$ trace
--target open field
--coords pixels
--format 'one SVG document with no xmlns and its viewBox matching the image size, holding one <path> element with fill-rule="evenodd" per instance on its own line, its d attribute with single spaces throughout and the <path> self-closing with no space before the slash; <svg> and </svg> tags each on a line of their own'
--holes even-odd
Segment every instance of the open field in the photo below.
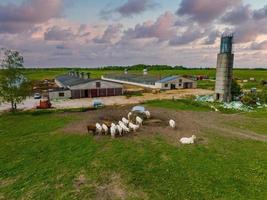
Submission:
<svg viewBox="0 0 267 200">
<path fill-rule="evenodd" d="M 113 140 L 107 136 L 87 136 L 85 125 L 103 120 L 119 120 L 131 108 L 127 106 L 109 107 L 97 111 L 79 112 L 28 112 L 13 114 L 0 114 L 0 162 L 0 199 L 154 199 L 250 199 L 265 199 L 267 195 L 267 156 L 266 152 L 267 146 L 267 131 L 261 123 L 257 123 L 254 128 L 240 127 L 234 124 L 244 120 L 267 120 L 267 110 L 250 113 L 240 113 L 228 114 L 213 112 L 207 106 L 183 101 L 170 101 L 166 100 L 149 102 L 146 105 L 151 111 L 153 117 L 151 121 L 147 121 L 138 133 Z M 182 146 L 178 144 L 178 138 L 182 136 L 189 136 L 193 134 L 197 135 L 197 143 L 190 146 Z M 166 125 L 170 117 L 177 121 L 179 127 L 173 131 Z"/>
<path fill-rule="evenodd" d="M 263 80 L 267 80 L 267 70 L 245 69 L 234 69 L 234 77 L 244 80 L 244 79 L 248 80 L 250 77 L 254 77 L 256 80 L 255 82 L 251 82 L 245 83 L 243 87 L 246 89 L 249 89 L 253 87 L 261 88 L 260 81 Z M 214 69 L 177 69 L 175 70 L 153 70 L 148 72 L 152 74 L 164 76 L 171 75 L 207 75 L 210 77 L 215 78 L 216 70 Z M 67 73 L 70 69 L 62 69 L 29 69 L 25 70 L 25 75 L 31 79 L 36 81 L 37 80 L 52 79 L 59 75 Z M 92 78 L 99 78 L 103 75 L 116 72 L 117 73 L 122 73 L 122 70 L 116 70 L 116 71 L 100 69 L 78 69 L 85 72 L 90 72 Z M 208 89 L 213 89 L 216 82 L 208 81 L 198 81 L 199 88 Z M 130 72 L 137 72 L 141 73 L 141 71 L 134 71 L 130 70 Z"/>
</svg>

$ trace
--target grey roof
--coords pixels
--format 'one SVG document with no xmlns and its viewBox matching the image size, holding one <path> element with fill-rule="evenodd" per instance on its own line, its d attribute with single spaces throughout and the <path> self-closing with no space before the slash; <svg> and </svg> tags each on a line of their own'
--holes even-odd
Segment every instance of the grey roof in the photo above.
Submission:
<svg viewBox="0 0 267 200">
<path fill-rule="evenodd" d="M 110 75 L 105 75 L 106 78 L 108 78 L 112 79 L 125 81 L 129 82 L 145 84 L 150 85 L 155 85 L 155 83 L 163 83 L 171 81 L 176 79 L 180 77 L 181 76 L 169 76 L 161 78 L 162 77 L 153 76 L 149 75 L 135 74 L 108 74 Z"/>
<path fill-rule="evenodd" d="M 168 76 L 170 77 L 166 77 L 156 82 L 161 83 L 165 83 L 170 81 L 175 80 L 181 76 Z"/>
<path fill-rule="evenodd" d="M 95 80 L 93 79 L 83 79 L 79 77 L 67 75 L 61 75 L 63 76 L 58 76 L 57 75 L 56 80 L 59 82 L 65 87 L 69 87 L 81 84 L 87 83 Z"/>
<path fill-rule="evenodd" d="M 151 85 L 155 85 L 155 83 L 160 79 L 154 76 L 145 75 L 137 74 L 108 74 L 110 75 L 105 75 L 104 77 L 116 80 L 119 80 L 129 82 L 144 84 Z"/>
</svg>

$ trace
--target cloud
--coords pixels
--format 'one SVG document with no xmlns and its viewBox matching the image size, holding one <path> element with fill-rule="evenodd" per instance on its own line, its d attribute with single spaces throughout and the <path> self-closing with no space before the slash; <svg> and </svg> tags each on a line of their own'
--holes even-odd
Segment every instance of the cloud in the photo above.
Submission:
<svg viewBox="0 0 267 200">
<path fill-rule="evenodd" d="M 186 16 L 190 18 L 199 23 L 208 23 L 216 19 L 220 16 L 227 10 L 240 3 L 242 1 L 240 0 L 220 0 L 215 2 L 214 0 L 182 0 L 179 8 L 176 13 L 177 15 L 182 16 Z"/>
<path fill-rule="evenodd" d="M 76 33 L 71 27 L 65 28 L 61 28 L 61 27 L 57 25 L 49 28 L 44 33 L 44 40 L 49 41 L 67 41 L 74 40 L 78 38 L 88 37 L 90 34 L 91 33 L 86 31 L 87 26 L 83 24 L 82 24 L 77 28 Z"/>
<path fill-rule="evenodd" d="M 225 14 L 222 18 L 222 23 L 230 24 L 233 25 L 237 25 L 247 21 L 248 20 L 252 17 L 252 11 L 250 5 L 241 5 L 237 7 L 236 7 L 230 11 Z"/>
<path fill-rule="evenodd" d="M 172 46 L 176 46 L 188 44 L 194 41 L 203 37 L 203 32 L 201 32 L 199 27 L 188 27 L 186 31 L 182 33 L 178 36 L 170 40 L 169 43 Z"/>
<path fill-rule="evenodd" d="M 220 32 L 218 30 L 215 30 L 211 31 L 206 39 L 205 38 L 204 44 L 207 45 L 211 45 L 215 43 L 216 39 L 220 36 Z"/>
<path fill-rule="evenodd" d="M 153 1 L 155 0 L 127 0 L 125 3 L 120 6 L 113 9 L 106 9 L 101 11 L 100 14 L 102 17 L 102 18 L 106 19 L 110 18 L 112 14 L 116 14 L 116 13 L 123 17 L 132 17 L 135 15 L 141 14 L 148 10 L 148 9 L 152 9 L 156 7 L 158 4 Z"/>
<path fill-rule="evenodd" d="M 94 41 L 94 42 L 99 43 L 112 43 L 112 41 L 116 40 L 120 34 L 121 30 L 123 26 L 120 24 L 116 24 L 114 25 L 109 25 L 102 36 L 100 37 L 95 38 Z"/>
<path fill-rule="evenodd" d="M 175 15 L 170 12 L 167 12 L 162 15 L 154 22 L 149 21 L 142 24 L 138 24 L 132 29 L 133 28 L 128 29 L 125 33 L 125 37 L 128 39 L 139 38 L 156 38 L 160 41 L 165 41 L 170 39 L 176 36 L 177 32 L 175 25 L 174 27 L 175 19 Z"/>
<path fill-rule="evenodd" d="M 47 32 L 44 33 L 44 39 L 48 41 L 63 41 L 72 40 L 77 36 L 72 32 L 71 28 L 65 29 L 61 29 L 61 28 L 57 26 L 53 26 L 53 27 L 48 29 Z"/>
<path fill-rule="evenodd" d="M 63 6 L 63 0 L 26 0 L 20 5 L 9 4 L 7 5 L 0 5 L 0 33 L 19 33 L 27 30 L 36 24 L 42 23 L 47 21 L 52 18 L 59 17 L 61 13 Z"/>
<path fill-rule="evenodd" d="M 253 15 L 254 19 L 259 20 L 265 18 L 267 18 L 267 5 L 262 8 L 254 11 Z"/>
<path fill-rule="evenodd" d="M 253 42 L 250 47 L 251 50 L 267 50 L 267 41 L 264 41 L 259 43 L 257 42 Z"/>
</svg>

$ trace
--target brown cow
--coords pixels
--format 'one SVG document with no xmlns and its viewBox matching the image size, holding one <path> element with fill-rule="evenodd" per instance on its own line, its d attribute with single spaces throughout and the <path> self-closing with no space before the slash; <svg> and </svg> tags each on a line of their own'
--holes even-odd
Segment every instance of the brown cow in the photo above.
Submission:
<svg viewBox="0 0 267 200">
<path fill-rule="evenodd" d="M 94 125 L 87 125 L 87 129 L 88 133 L 92 132 L 94 136 L 96 133 L 96 126 Z"/>
</svg>

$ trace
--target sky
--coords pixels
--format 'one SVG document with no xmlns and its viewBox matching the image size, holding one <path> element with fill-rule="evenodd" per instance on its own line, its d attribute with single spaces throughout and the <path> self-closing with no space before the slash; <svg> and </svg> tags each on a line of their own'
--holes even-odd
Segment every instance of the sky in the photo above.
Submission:
<svg viewBox="0 0 267 200">
<path fill-rule="evenodd" d="M 24 57 L 25 67 L 96 67 L 118 65 L 126 66 L 137 64 L 153 64 L 182 65 L 186 67 L 215 67 L 217 54 L 219 52 L 220 36 L 224 33 L 234 33 L 234 40 L 235 66 L 241 68 L 267 68 L 267 4 L 266 0 L 144 0 L 38 0 L 0 0 L 0 48 L 6 48 L 19 51 Z"/>
</svg>

